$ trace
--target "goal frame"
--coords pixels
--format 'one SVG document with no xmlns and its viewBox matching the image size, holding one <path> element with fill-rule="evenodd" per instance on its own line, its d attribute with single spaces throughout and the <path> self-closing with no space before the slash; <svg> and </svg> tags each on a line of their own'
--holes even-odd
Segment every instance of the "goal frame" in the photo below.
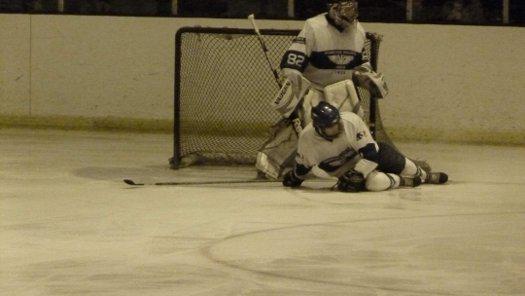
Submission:
<svg viewBox="0 0 525 296">
<path fill-rule="evenodd" d="M 174 84 L 173 129 L 173 155 L 169 161 L 171 169 L 179 169 L 181 166 L 182 155 L 181 154 L 181 118 L 180 114 L 181 100 L 181 80 L 182 36 L 187 33 L 204 34 L 229 34 L 256 35 L 256 32 L 252 29 L 220 27 L 182 27 L 175 33 L 175 49 L 174 72 Z M 371 48 L 370 55 L 370 62 L 374 71 L 378 71 L 379 46 L 382 40 L 382 35 L 367 31 L 366 36 L 370 43 Z M 371 96 L 369 106 L 369 125 L 372 135 L 375 135 L 377 126 L 376 122 L 380 123 L 379 112 L 377 98 Z M 260 32 L 262 36 L 272 35 L 297 36 L 301 30 L 262 29 Z M 268 68 L 269 73 L 272 70 Z"/>
</svg>

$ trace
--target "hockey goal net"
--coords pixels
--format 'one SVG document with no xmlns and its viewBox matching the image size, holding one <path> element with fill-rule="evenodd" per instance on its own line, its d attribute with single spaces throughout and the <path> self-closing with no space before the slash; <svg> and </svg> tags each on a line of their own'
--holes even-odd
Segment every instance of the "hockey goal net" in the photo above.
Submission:
<svg viewBox="0 0 525 296">
<path fill-rule="evenodd" d="M 279 88 L 270 69 L 254 31 L 249 29 L 221 28 L 185 27 L 177 31 L 175 43 L 174 128 L 174 139 L 173 156 L 170 160 L 170 167 L 175 169 L 193 164 L 255 164 L 256 153 L 268 136 L 270 127 L 279 120 L 279 116 L 270 104 Z M 268 55 L 273 67 L 277 67 L 283 55 L 299 31 L 295 30 L 260 30 L 268 48 Z M 391 142 L 383 129 L 376 100 L 364 89 L 358 88 L 360 99 L 366 113 L 365 118 L 378 140 Z M 364 54 L 368 56 L 374 69 L 377 69 L 378 56 L 381 36 L 373 33 L 367 33 L 367 40 Z"/>
</svg>

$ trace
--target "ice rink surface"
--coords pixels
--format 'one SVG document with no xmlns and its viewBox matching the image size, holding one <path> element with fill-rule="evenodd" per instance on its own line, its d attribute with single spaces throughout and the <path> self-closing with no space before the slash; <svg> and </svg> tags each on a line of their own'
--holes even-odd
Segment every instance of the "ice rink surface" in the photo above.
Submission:
<svg viewBox="0 0 525 296">
<path fill-rule="evenodd" d="M 342 193 L 330 191 L 331 182 L 317 180 L 304 183 L 304 189 L 285 189 L 278 183 L 183 186 L 154 186 L 132 187 L 121 182 L 125 177 L 144 182 L 250 179 L 256 175 L 254 169 L 246 167 L 195 167 L 174 171 L 167 168 L 172 149 L 171 135 L 15 129 L 0 129 L 0 295 L 302 295 L 525 295 L 525 147 L 516 147 L 407 143 L 397 145 L 409 156 L 428 160 L 435 170 L 445 170 L 452 180 L 446 185 L 427 185 L 412 189 L 398 189 L 380 193 Z"/>
</svg>

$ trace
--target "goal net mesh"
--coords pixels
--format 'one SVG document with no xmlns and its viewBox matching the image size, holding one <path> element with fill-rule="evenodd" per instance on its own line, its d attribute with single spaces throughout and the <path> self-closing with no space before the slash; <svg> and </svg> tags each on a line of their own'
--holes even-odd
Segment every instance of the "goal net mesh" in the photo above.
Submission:
<svg viewBox="0 0 525 296">
<path fill-rule="evenodd" d="M 175 67 L 174 126 L 174 141 L 173 156 L 170 160 L 171 168 L 177 168 L 195 164 L 255 164 L 256 154 L 269 135 L 270 127 L 278 121 L 281 116 L 271 107 L 271 101 L 279 89 L 256 35 L 251 29 L 206 28 L 181 28 L 176 34 Z M 268 49 L 267 53 L 273 68 L 278 67 L 282 57 L 299 31 L 295 30 L 260 30 Z M 365 119 L 370 125 L 373 120 L 370 114 L 375 114 L 375 135 L 378 140 L 391 142 L 384 131 L 376 104 L 372 103 L 369 93 L 365 89 L 357 88 L 361 101 L 366 113 Z M 374 68 L 377 68 L 377 61 L 380 35 L 368 33 L 364 54 L 369 57 Z"/>
</svg>

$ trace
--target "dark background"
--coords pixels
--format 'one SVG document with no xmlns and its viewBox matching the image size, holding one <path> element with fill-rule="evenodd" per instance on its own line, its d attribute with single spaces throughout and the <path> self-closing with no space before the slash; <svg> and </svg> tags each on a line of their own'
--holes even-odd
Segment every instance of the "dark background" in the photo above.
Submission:
<svg viewBox="0 0 525 296">
<path fill-rule="evenodd" d="M 326 11 L 326 0 L 297 0 L 295 4 L 294 15 L 288 15 L 288 0 L 180 0 L 174 10 L 171 0 L 63 0 L 64 6 L 59 8 L 59 0 L 0 0 L 0 12 L 6 13 L 74 14 L 97 15 L 151 16 L 162 16 L 236 18 L 244 18 L 249 14 L 254 13 L 258 18 L 275 19 L 294 19 L 303 20 Z M 521 26 L 525 24 L 525 0 L 510 0 L 509 23 L 503 24 L 503 0 L 413 0 L 413 7 L 412 20 L 407 20 L 406 0 L 359 0 L 359 20 L 366 22 L 398 22 L 492 25 L 516 25 Z"/>
</svg>

